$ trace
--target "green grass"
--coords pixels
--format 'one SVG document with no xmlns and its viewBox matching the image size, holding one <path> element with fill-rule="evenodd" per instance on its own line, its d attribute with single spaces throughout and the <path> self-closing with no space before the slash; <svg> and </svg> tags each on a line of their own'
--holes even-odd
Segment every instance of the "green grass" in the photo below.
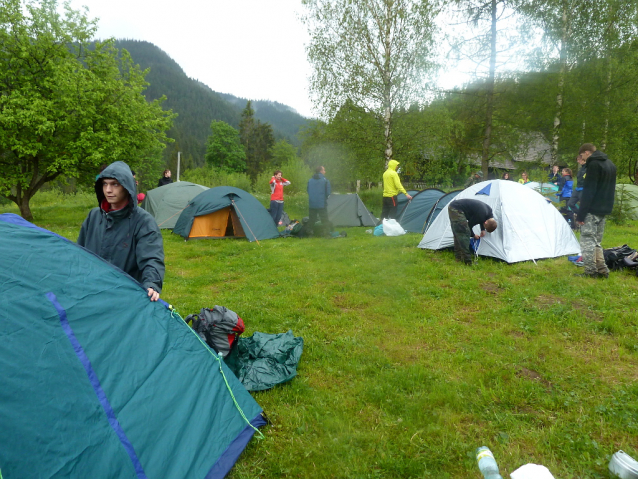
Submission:
<svg viewBox="0 0 638 479">
<path fill-rule="evenodd" d="M 253 439 L 229 476 L 233 478 L 325 477 L 344 478 L 480 478 L 474 457 L 475 447 L 487 444 L 494 453 L 504 477 L 528 462 L 546 465 L 556 478 L 606 478 L 609 456 L 621 448 L 638 460 L 638 277 L 627 272 L 613 272 L 607 281 L 573 277 L 580 270 L 563 258 L 509 265 L 483 257 L 472 269 L 455 263 L 451 251 L 426 251 L 416 248 L 421 235 L 409 234 L 399 237 L 374 237 L 361 228 L 349 228 L 347 237 L 329 240 L 285 238 L 252 243 L 241 240 L 189 241 L 164 230 L 167 271 L 162 297 L 174 305 L 183 316 L 217 304 L 234 310 L 245 320 L 247 336 L 256 331 L 276 334 L 290 329 L 306 343 L 296 378 L 289 383 L 253 395 L 273 423 L 263 429 L 265 440 Z M 34 201 L 35 223 L 75 240 L 81 223 L 93 202 L 89 196 Z M 627 244 L 637 248 L 636 221 L 623 226 L 608 224 L 602 247 Z M 286 209 L 292 218 L 306 215 L 305 196 L 286 196 Z M 13 207 L 3 206 L 0 212 L 15 211 Z"/>
</svg>

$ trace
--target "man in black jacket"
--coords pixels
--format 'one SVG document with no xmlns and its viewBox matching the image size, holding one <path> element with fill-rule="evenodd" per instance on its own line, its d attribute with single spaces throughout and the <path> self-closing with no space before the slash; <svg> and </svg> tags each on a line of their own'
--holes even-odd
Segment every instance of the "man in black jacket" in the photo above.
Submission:
<svg viewBox="0 0 638 479">
<path fill-rule="evenodd" d="M 448 213 L 454 237 L 455 259 L 468 265 L 472 265 L 472 253 L 470 249 L 470 237 L 477 239 L 485 235 L 485 231 L 492 232 L 497 228 L 497 222 L 493 217 L 493 213 L 491 207 L 482 201 L 471 199 L 459 199 L 451 202 L 448 206 Z M 481 231 L 480 235 L 473 234 L 472 229 L 476 224 L 480 226 Z"/>
<path fill-rule="evenodd" d="M 605 216 L 612 212 L 615 198 L 616 172 L 616 166 L 609 160 L 605 154 L 597 150 L 592 143 L 584 143 L 579 150 L 579 154 L 586 162 L 586 172 L 580 199 L 580 207 L 578 211 L 576 221 L 581 227 L 581 234 L 580 241 L 584 270 L 582 276 L 591 277 L 608 278 L 609 272 L 604 259 L 601 243 L 604 231 L 605 221 Z"/>
<path fill-rule="evenodd" d="M 580 167 L 577 173 L 577 183 L 573 190 L 571 198 L 567 202 L 568 217 L 571 221 L 572 229 L 578 229 L 574 215 L 578 213 L 580 197 L 583 189 L 584 180 L 586 172 L 586 165 L 585 167 L 586 159 L 585 161 L 580 153 L 577 158 L 577 162 L 580 166 Z"/>
</svg>

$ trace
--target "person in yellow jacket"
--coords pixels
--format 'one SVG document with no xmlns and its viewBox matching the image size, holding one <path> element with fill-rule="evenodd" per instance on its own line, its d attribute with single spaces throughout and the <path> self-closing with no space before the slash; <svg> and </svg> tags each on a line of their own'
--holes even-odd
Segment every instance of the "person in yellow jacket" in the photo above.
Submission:
<svg viewBox="0 0 638 479">
<path fill-rule="evenodd" d="M 396 171 L 399 162 L 395 160 L 390 160 L 388 163 L 388 167 L 383 176 L 383 198 L 381 219 L 392 219 L 396 218 L 397 202 L 397 196 L 399 192 L 405 194 L 409 201 L 413 198 L 406 191 L 402 185 L 397 172 Z"/>
</svg>

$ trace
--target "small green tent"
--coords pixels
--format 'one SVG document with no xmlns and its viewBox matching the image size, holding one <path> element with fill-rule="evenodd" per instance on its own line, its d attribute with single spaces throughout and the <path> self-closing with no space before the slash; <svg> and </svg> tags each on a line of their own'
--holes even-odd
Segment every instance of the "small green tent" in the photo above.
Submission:
<svg viewBox="0 0 638 479">
<path fill-rule="evenodd" d="M 615 205 L 620 209 L 622 213 L 626 214 L 628 218 L 634 220 L 638 219 L 638 185 L 630 184 L 616 184 L 616 194 Z"/>
<path fill-rule="evenodd" d="M 181 181 L 172 183 L 148 191 L 144 200 L 140 206 L 152 215 L 161 229 L 173 229 L 181 213 L 196 196 L 208 189 L 208 187 L 185 181 Z"/>
<path fill-rule="evenodd" d="M 0 216 L 0 365 L 2 380 L 0 391 L 0 469 L 5 478 L 100 478 L 141 479 L 223 478 L 230 470 L 258 426 L 265 424 L 260 407 L 228 368 L 179 316 L 171 312 L 163 301 L 150 302 L 143 287 L 132 278 L 94 254 L 61 237 L 37 227 L 12 214 Z"/>
<path fill-rule="evenodd" d="M 182 236 L 186 239 L 207 238 L 245 237 L 250 241 L 274 238 L 281 236 L 266 208 L 251 194 L 241 189 L 225 186 L 221 186 L 204 191 L 194 198 L 181 214 L 172 232 Z"/>
<path fill-rule="evenodd" d="M 370 212 L 357 194 L 331 194 L 327 201 L 327 208 L 329 221 L 336 227 L 347 226 L 376 226 L 379 222 Z"/>
</svg>

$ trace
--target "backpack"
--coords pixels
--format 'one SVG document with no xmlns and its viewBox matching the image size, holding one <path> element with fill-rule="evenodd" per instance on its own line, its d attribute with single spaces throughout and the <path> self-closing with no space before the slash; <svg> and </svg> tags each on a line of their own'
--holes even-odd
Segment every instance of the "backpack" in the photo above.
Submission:
<svg viewBox="0 0 638 479">
<path fill-rule="evenodd" d="M 225 358 L 236 345 L 239 336 L 244 332 L 245 328 L 243 321 L 236 313 L 222 306 L 216 306 L 212 309 L 206 308 L 202 308 L 199 314 L 190 314 L 185 319 L 186 323 L 192 320 L 192 328 L 213 350 Z"/>
<path fill-rule="evenodd" d="M 603 254 L 606 265 L 611 270 L 617 270 L 629 267 L 630 268 L 634 268 L 638 266 L 638 252 L 626 245 L 603 250 Z"/>
</svg>

